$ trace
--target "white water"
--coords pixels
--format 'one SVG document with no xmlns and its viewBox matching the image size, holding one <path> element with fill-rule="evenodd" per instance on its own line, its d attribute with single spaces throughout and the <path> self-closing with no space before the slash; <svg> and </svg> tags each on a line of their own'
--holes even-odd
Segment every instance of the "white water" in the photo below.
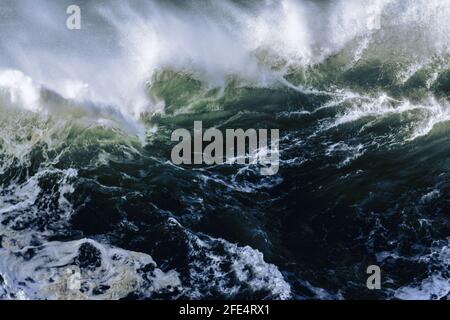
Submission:
<svg viewBox="0 0 450 320">
<path fill-rule="evenodd" d="M 140 132 L 135 120 L 142 112 L 154 110 L 156 102 L 147 98 L 145 87 L 154 73 L 163 68 L 188 69 L 212 86 L 222 85 L 231 73 L 257 85 L 289 84 L 280 79 L 290 66 L 302 67 L 321 62 L 327 57 L 343 49 L 353 41 L 357 43 L 353 62 L 368 56 L 404 57 L 418 59 L 405 68 L 401 81 L 408 78 L 415 66 L 428 56 L 446 54 L 450 43 L 449 2 L 444 0 L 385 0 L 371 1 L 374 5 L 367 11 L 369 1 L 355 0 L 319 1 L 298 0 L 262 1 L 244 6 L 231 1 L 191 2 L 180 8 L 165 1 L 134 2 L 130 1 L 83 1 L 82 6 L 83 30 L 71 32 L 65 28 L 65 9 L 71 1 L 43 0 L 5 0 L 0 3 L 0 14 L 3 22 L 0 26 L 0 102 L 3 108 L 17 108 L 32 112 L 53 114 L 62 108 L 82 110 L 86 117 L 104 123 L 110 120 L 120 123 L 129 131 Z M 0 296 L 13 294 L 23 298 L 47 297 L 52 298 L 70 298 L 62 285 L 67 280 L 65 274 L 54 270 L 54 261 L 70 262 L 75 256 L 80 245 L 88 242 L 100 249 L 106 267 L 98 274 L 84 275 L 87 282 L 94 278 L 105 284 L 119 283 L 104 298 L 120 298 L 142 286 L 135 270 L 152 261 L 150 256 L 123 251 L 91 240 L 62 243 L 56 242 L 46 243 L 35 258 L 26 263 L 14 254 L 20 252 L 37 239 L 44 242 L 51 231 L 16 233 L 6 226 L 1 230 L 4 235 L 0 257 L 0 273 L 5 276 L 6 285 L 0 289 Z M 200 265 L 213 274 L 220 271 L 216 263 L 224 258 L 208 251 L 211 246 L 220 244 L 235 256 L 233 271 L 240 280 L 255 290 L 267 288 L 281 298 L 290 298 L 290 288 L 275 266 L 265 263 L 261 253 L 248 247 L 243 248 L 215 239 L 194 239 L 200 249 L 205 251 L 211 265 Z M 338 126 L 370 116 L 376 117 L 422 109 L 428 114 L 413 133 L 411 139 L 428 134 L 436 123 L 450 119 L 449 107 L 435 100 L 422 104 L 411 104 L 408 100 L 395 107 L 386 101 L 387 97 L 382 95 L 355 105 L 335 119 L 331 126 Z M 49 172 L 41 171 L 24 183 L 14 186 L 0 198 L 0 215 L 21 222 L 17 215 L 25 212 L 23 218 L 32 219 L 39 215 L 35 203 L 39 195 L 39 180 Z M 59 205 L 65 214 L 59 218 L 62 226 L 71 215 L 70 205 L 64 196 L 73 189 L 68 181 L 75 176 L 74 170 L 50 172 L 59 176 Z M 397 293 L 399 297 L 406 298 L 417 293 L 424 297 L 442 286 L 441 279 L 429 278 L 420 289 L 404 288 Z M 161 272 L 156 282 L 159 290 L 180 285 L 175 270 L 166 274 Z M 33 147 L 33 140 L 18 144 L 13 140 L 6 144 L 19 160 Z M 382 16 L 381 30 L 371 30 L 367 24 L 374 14 Z M 62 104 L 49 104 L 47 88 L 64 98 Z M 25 278 L 38 267 L 45 267 L 33 284 Z M 250 264 L 256 277 L 251 280 L 241 267 L 243 263 Z M 119 262 L 111 262 L 112 252 L 120 254 L 122 258 Z M 196 291 L 195 283 L 201 276 L 193 273 L 193 296 Z M 74 298 L 92 298 L 92 287 L 85 294 Z M 50 275 L 57 279 L 55 285 L 45 282 Z M 220 280 L 211 287 L 225 289 Z M 150 294 L 154 289 L 147 287 L 143 295 Z M 226 288 L 232 294 L 241 288 Z M 114 269 L 119 273 L 104 275 Z M 329 152 L 341 151 L 335 148 Z"/>
<path fill-rule="evenodd" d="M 144 297 L 149 297 L 153 294 L 165 290 L 172 292 L 177 288 L 181 291 L 181 283 L 175 271 L 164 272 L 156 268 L 156 264 L 151 257 L 145 254 L 127 251 L 98 243 L 92 240 L 85 239 L 71 242 L 51 242 L 37 248 L 31 247 L 12 253 L 7 250 L 0 249 L 0 272 L 5 283 L 2 288 L 5 292 L 3 298 L 18 299 L 44 299 L 61 300 L 74 299 L 78 300 L 91 299 L 117 299 L 124 298 L 131 293 L 136 293 Z M 101 257 L 101 265 L 95 269 L 89 270 L 80 269 L 74 262 L 78 254 L 78 251 L 83 244 L 88 244 L 99 250 Z M 155 269 L 149 279 L 145 280 L 138 270 L 148 265 L 153 265 Z M 31 259 L 26 257 L 27 250 L 35 250 L 35 254 Z M 104 293 L 95 293 L 100 287 L 107 287 Z"/>
<path fill-rule="evenodd" d="M 431 254 L 418 259 L 434 267 L 433 272 L 430 272 L 430 276 L 423 280 L 415 284 L 402 287 L 395 291 L 395 297 L 399 299 L 408 300 L 435 300 L 444 299 L 448 296 L 450 289 L 450 283 L 448 277 L 448 268 L 450 261 L 450 254 L 449 241 L 442 246 L 431 249 Z"/>
<path fill-rule="evenodd" d="M 0 73 L 0 86 L 23 91 L 23 103 L 28 109 L 36 110 L 36 90 L 32 88 L 31 82 L 51 89 L 68 99 L 96 102 L 101 105 L 112 105 L 127 117 L 136 118 L 143 112 L 154 108 L 154 102 L 147 100 L 144 87 L 155 71 L 166 67 L 192 70 L 212 85 L 222 84 L 228 75 L 235 74 L 258 84 L 269 84 L 277 82 L 287 65 L 303 66 L 318 63 L 328 56 L 341 50 L 353 40 L 360 39 L 362 45 L 354 53 L 357 60 L 363 54 L 371 51 L 386 54 L 410 51 L 410 55 L 440 53 L 446 51 L 450 42 L 450 24 L 445 13 L 450 9 L 450 3 L 444 0 L 418 1 L 379 0 L 375 1 L 344 0 L 334 1 L 287 0 L 275 1 L 271 0 L 248 2 L 244 6 L 232 1 L 187 1 L 182 6 L 166 1 L 82 1 L 82 31 L 67 31 L 65 24 L 66 15 L 65 10 L 70 1 L 41 0 L 37 1 L 25 0 L 15 1 L 7 0 L 0 3 L 0 12 L 4 22 L 0 26 L 0 70 L 10 69 L 22 72 L 20 76 L 9 71 Z M 370 24 L 374 17 L 380 17 L 381 30 L 373 29 Z M 367 39 L 378 39 L 384 42 L 376 48 L 367 43 Z M 277 72 L 273 71 L 274 61 L 279 61 Z M 404 41 L 396 41 L 400 36 Z"/>
</svg>

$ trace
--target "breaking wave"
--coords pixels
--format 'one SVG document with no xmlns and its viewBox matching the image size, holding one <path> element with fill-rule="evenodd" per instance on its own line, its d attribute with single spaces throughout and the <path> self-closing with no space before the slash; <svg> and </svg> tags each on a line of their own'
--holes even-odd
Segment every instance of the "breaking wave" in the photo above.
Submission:
<svg viewBox="0 0 450 320">
<path fill-rule="evenodd" d="M 314 1 L 310 0 L 255 1 L 81 1 L 82 29 L 76 32 L 65 29 L 67 1 L 3 0 L 0 7 L 0 199 L 0 299 L 150 299 L 154 298 L 337 299 L 356 298 L 445 299 L 449 296 L 448 255 L 448 151 L 450 75 L 450 4 L 445 0 Z M 275 177 L 260 177 L 256 166 L 222 165 L 195 168 L 175 167 L 170 163 L 171 131 L 200 121 L 218 128 L 281 128 L 281 172 Z M 386 276 L 384 289 L 376 293 L 366 291 L 365 266 L 378 263 Z"/>
</svg>

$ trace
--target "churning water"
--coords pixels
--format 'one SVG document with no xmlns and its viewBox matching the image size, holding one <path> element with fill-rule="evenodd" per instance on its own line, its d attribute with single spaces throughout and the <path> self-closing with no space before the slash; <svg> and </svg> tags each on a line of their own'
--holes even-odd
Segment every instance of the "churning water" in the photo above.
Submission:
<svg viewBox="0 0 450 320">
<path fill-rule="evenodd" d="M 82 30 L 66 29 L 66 9 L 72 0 L 2 0 L 0 10 L 0 299 L 242 298 L 305 299 L 412 299 L 444 299 L 450 293 L 450 192 L 450 2 L 446 0 L 398 0 L 162 1 L 78 1 L 82 11 Z M 280 170 L 276 176 L 261 176 L 257 165 L 175 166 L 170 162 L 172 130 L 192 127 L 195 120 L 220 129 L 235 128 L 280 129 Z M 382 291 L 369 291 L 366 286 L 366 266 L 376 264 L 383 270 Z"/>
</svg>

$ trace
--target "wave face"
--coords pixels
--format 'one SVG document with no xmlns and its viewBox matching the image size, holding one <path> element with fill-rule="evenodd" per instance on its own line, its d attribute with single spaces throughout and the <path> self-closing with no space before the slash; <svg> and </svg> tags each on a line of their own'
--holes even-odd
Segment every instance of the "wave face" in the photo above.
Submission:
<svg viewBox="0 0 450 320">
<path fill-rule="evenodd" d="M 79 1 L 82 12 L 82 29 L 74 31 L 65 28 L 67 0 L 3 0 L 0 4 L 0 242 L 0 299 L 445 299 L 449 297 L 450 221 L 448 217 L 450 186 L 449 160 L 450 82 L 450 2 L 446 0 L 366 0 L 138 1 Z M 170 161 L 172 130 L 193 127 L 194 121 L 203 121 L 204 127 L 280 129 L 280 171 L 276 176 L 261 177 L 257 165 L 224 165 L 176 168 Z M 368 265 L 380 265 L 383 277 L 382 290 L 369 291 L 366 286 Z"/>
</svg>

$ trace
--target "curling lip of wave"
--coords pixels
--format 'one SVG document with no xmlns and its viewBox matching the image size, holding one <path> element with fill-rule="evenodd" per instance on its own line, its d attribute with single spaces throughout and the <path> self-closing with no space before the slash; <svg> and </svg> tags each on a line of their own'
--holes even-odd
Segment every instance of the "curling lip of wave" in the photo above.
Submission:
<svg viewBox="0 0 450 320">
<path fill-rule="evenodd" d="M 354 40 L 366 44 L 354 53 L 355 57 L 376 52 L 381 55 L 398 56 L 397 50 L 411 56 L 421 48 L 429 48 L 425 55 L 442 53 L 443 43 L 450 43 L 444 31 L 450 31 L 450 23 L 439 14 L 427 24 L 426 19 L 414 20 L 418 10 L 428 17 L 448 7 L 445 1 L 440 0 L 415 2 L 411 1 L 379 0 L 371 2 L 354 0 L 322 2 L 288 0 L 253 2 L 245 6 L 229 1 L 216 2 L 205 5 L 189 1 L 181 8 L 172 3 L 164 3 L 156 1 L 136 4 L 128 1 L 112 6 L 101 2 L 85 1 L 84 5 L 89 14 L 85 19 L 85 29 L 78 34 L 60 28 L 56 18 L 64 3 L 59 4 L 46 0 L 44 6 L 37 6 L 27 0 L 27 5 L 13 4 L 15 19 L 28 18 L 33 28 L 19 27 L 13 32 L 29 43 L 26 58 L 22 52 L 22 47 L 8 39 L 0 37 L 2 43 L 8 42 L 8 49 L 0 54 L 8 68 L 19 70 L 35 81 L 66 98 L 88 100 L 95 104 L 112 106 L 127 118 L 139 118 L 143 112 L 159 109 L 158 101 L 148 100 L 145 90 L 151 84 L 152 74 L 162 69 L 190 70 L 211 86 L 223 85 L 229 75 L 237 75 L 245 80 L 258 85 L 268 85 L 281 84 L 304 93 L 315 92 L 284 80 L 282 75 L 293 65 L 301 68 L 321 62 L 328 57 L 342 50 Z M 36 109 L 36 92 L 30 86 L 30 79 L 21 77 L 22 88 L 29 91 L 25 96 L 27 108 Z M 368 22 L 375 14 L 382 15 L 382 32 L 369 29 Z M 402 30 L 415 25 L 424 33 L 416 39 Z M 406 37 L 404 43 L 396 41 L 399 36 Z M 10 32 L 6 23 L 0 31 Z M 99 28 L 97 33 L 88 33 L 94 27 Z M 374 47 L 374 39 L 382 40 Z M 98 41 L 106 36 L 109 41 Z M 318 18 L 324 23 L 316 24 Z M 436 38 L 436 29 L 441 37 Z"/>
<path fill-rule="evenodd" d="M 84 29 L 78 34 L 62 29 L 57 18 L 64 5 L 48 1 L 38 6 L 28 1 L 26 6 L 18 4 L 12 6 L 17 20 L 28 19 L 33 28 L 19 26 L 13 33 L 28 43 L 25 57 L 21 45 L 3 37 L 0 38 L 4 46 L 8 41 L 8 48 L 0 55 L 10 68 L 21 70 L 37 82 L 69 98 L 81 92 L 92 100 L 115 106 L 125 113 L 135 117 L 152 107 L 152 102 L 147 100 L 144 91 L 152 73 L 162 68 L 189 69 L 197 73 L 207 81 L 215 85 L 223 83 L 230 74 L 237 74 L 243 78 L 266 85 L 278 81 L 272 69 L 271 57 L 301 66 L 319 62 L 328 56 L 341 50 L 350 40 L 372 33 L 366 26 L 371 13 L 366 10 L 366 3 L 354 0 L 349 1 L 321 2 L 284 0 L 277 2 L 270 1 L 256 2 L 248 6 L 239 5 L 232 1 L 216 2 L 204 6 L 195 2 L 189 2 L 184 8 L 178 8 L 173 4 L 164 4 L 160 2 L 140 3 L 122 2 L 116 6 L 86 1 L 85 6 L 89 10 Z M 391 1 L 376 0 L 374 4 L 375 12 L 381 12 Z M 0 27 L 7 34 L 11 31 L 7 24 Z M 325 22 L 319 26 L 313 17 L 319 17 Z M 89 33 L 93 27 L 99 28 L 99 32 Z M 99 41 L 103 35 L 110 41 Z"/>
<path fill-rule="evenodd" d="M 0 98 L 6 106 L 11 106 L 20 108 L 34 112 L 46 112 L 51 114 L 70 115 L 78 114 L 83 116 L 84 119 L 91 121 L 93 119 L 99 123 L 117 125 L 122 129 L 143 138 L 145 130 L 143 126 L 113 106 L 96 104 L 88 100 L 81 91 L 88 86 L 77 82 L 66 82 L 66 90 L 62 96 L 57 93 L 47 89 L 42 85 L 37 83 L 30 77 L 17 70 L 8 70 L 0 71 Z"/>
</svg>

